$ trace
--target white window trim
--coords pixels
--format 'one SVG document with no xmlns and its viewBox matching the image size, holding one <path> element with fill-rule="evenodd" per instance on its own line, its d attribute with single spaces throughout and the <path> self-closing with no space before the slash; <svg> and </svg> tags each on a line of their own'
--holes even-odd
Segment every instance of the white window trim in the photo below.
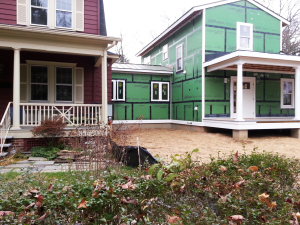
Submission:
<svg viewBox="0 0 300 225">
<path fill-rule="evenodd" d="M 74 24 L 73 26 L 74 22 L 74 1 L 71 1 L 72 5 L 72 7 L 71 11 L 67 10 L 65 10 L 57 9 L 57 0 L 55 0 L 55 11 L 54 15 L 55 19 L 54 24 L 55 28 L 64 29 L 69 29 L 71 30 L 75 28 L 73 28 Z M 71 12 L 72 16 L 70 17 L 72 18 L 71 23 L 71 27 L 64 27 L 56 26 L 56 21 L 57 23 L 56 18 L 57 18 L 56 13 L 58 11 Z"/>
<path fill-rule="evenodd" d="M 37 102 L 48 103 L 49 101 L 49 67 L 45 65 L 30 65 L 29 76 L 29 102 Z M 32 66 L 43 67 L 47 67 L 47 100 L 32 100 L 31 91 L 32 84 L 41 84 L 46 86 L 46 84 L 44 83 L 32 83 L 31 70 Z"/>
<path fill-rule="evenodd" d="M 168 44 L 165 44 L 163 47 L 163 52 L 162 50 L 163 57 L 163 61 L 166 61 L 169 57 L 169 48 Z M 165 52 L 167 56 L 165 58 Z M 166 47 L 166 52 L 165 50 Z"/>
<path fill-rule="evenodd" d="M 239 50 L 244 50 L 253 51 L 253 24 L 247 23 L 237 22 L 236 43 L 236 49 Z M 240 30 L 241 26 L 249 26 L 250 28 L 250 35 L 249 48 L 241 48 L 240 45 Z"/>
<path fill-rule="evenodd" d="M 74 101 L 74 68 L 70 67 L 65 67 L 57 66 L 53 69 L 55 69 L 54 74 L 55 72 L 55 94 L 54 92 L 55 96 L 55 102 L 64 103 L 64 102 L 67 103 L 73 103 Z M 57 68 L 68 68 L 72 69 L 72 84 L 58 84 L 57 81 Z M 57 100 L 57 85 L 64 86 L 71 86 L 72 88 L 72 100 L 70 101 L 65 101 Z"/>
<path fill-rule="evenodd" d="M 29 17 L 30 25 L 37 26 L 48 27 L 49 25 L 49 17 L 50 19 L 49 14 L 50 9 L 49 5 L 51 0 L 47 0 L 48 7 L 33 6 L 31 5 L 31 1 L 29 1 L 29 6 L 30 4 L 29 11 Z M 45 25 L 32 23 L 32 14 L 31 16 L 32 11 L 32 7 L 37 8 L 43 9 L 47 9 L 47 24 Z"/>
<path fill-rule="evenodd" d="M 151 101 L 156 102 L 160 101 L 161 102 L 168 102 L 170 97 L 170 86 L 169 82 L 152 81 L 151 81 Z M 159 85 L 159 98 L 158 100 L 154 99 L 153 98 L 153 83 L 158 83 Z M 162 86 L 163 84 L 167 84 L 168 88 L 168 99 L 166 100 L 162 100 Z"/>
<path fill-rule="evenodd" d="M 113 90 L 116 90 L 112 92 L 113 97 L 112 95 L 112 101 L 125 101 L 126 92 L 125 94 L 126 89 L 125 87 L 126 83 L 125 80 L 112 80 Z M 118 85 L 121 81 L 123 84 L 123 98 L 121 99 L 119 99 L 117 94 L 118 90 Z"/>
<path fill-rule="evenodd" d="M 144 63 L 142 64 L 150 65 L 151 63 L 151 55 L 148 56 L 144 58 Z"/>
<path fill-rule="evenodd" d="M 281 89 L 281 109 L 292 109 L 294 108 L 295 92 L 294 79 L 282 78 L 281 79 L 280 87 Z M 292 96 L 291 103 L 293 104 L 289 105 L 283 105 L 283 82 L 285 81 L 292 82 Z"/>
<path fill-rule="evenodd" d="M 176 72 L 181 71 L 183 71 L 183 43 L 177 46 L 176 47 Z M 178 56 L 177 52 L 180 47 L 181 49 L 181 64 L 180 62 L 181 69 L 178 69 L 178 60 L 177 56 Z"/>
</svg>

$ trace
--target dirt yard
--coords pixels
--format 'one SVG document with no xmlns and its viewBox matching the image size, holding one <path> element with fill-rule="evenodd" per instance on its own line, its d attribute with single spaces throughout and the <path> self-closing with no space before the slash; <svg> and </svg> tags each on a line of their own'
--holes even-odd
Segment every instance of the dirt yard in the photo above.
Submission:
<svg viewBox="0 0 300 225">
<path fill-rule="evenodd" d="M 226 154 L 238 151 L 241 153 L 245 152 L 250 154 L 254 147 L 257 147 L 257 151 L 263 151 L 263 150 L 280 153 L 285 155 L 288 157 L 295 157 L 300 158 L 300 140 L 290 137 L 288 131 L 253 131 L 249 132 L 249 139 L 243 142 L 234 140 L 231 136 L 231 131 L 225 130 L 219 130 L 212 133 L 204 133 L 189 131 L 166 129 L 151 129 L 147 130 L 138 130 L 134 132 L 128 140 L 128 145 L 137 146 L 137 137 L 139 137 L 140 146 L 147 148 L 153 156 L 158 155 L 168 161 L 170 160 L 170 155 L 179 154 L 183 154 L 192 150 L 198 148 L 199 152 L 194 154 L 194 157 L 205 162 L 209 161 L 210 156 L 214 157 L 221 156 L 225 153 Z"/>
</svg>

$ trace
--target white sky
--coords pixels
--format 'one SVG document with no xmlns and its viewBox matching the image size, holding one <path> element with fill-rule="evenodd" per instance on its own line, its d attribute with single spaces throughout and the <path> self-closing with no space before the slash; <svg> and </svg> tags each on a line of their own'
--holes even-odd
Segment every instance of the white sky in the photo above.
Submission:
<svg viewBox="0 0 300 225">
<path fill-rule="evenodd" d="M 130 63 L 140 63 L 140 58 L 135 56 L 142 48 L 162 32 L 170 25 L 183 15 L 186 11 L 190 10 L 194 6 L 195 6 L 217 1 L 219 0 L 187 0 L 183 1 L 175 0 L 104 0 L 104 4 L 107 30 L 108 36 L 119 37 L 122 32 L 124 53 L 130 60 Z M 272 6 L 279 5 L 277 0 L 272 0 Z M 258 2 L 262 2 L 264 0 L 257 0 Z M 165 18 L 169 18 L 169 20 Z"/>
</svg>

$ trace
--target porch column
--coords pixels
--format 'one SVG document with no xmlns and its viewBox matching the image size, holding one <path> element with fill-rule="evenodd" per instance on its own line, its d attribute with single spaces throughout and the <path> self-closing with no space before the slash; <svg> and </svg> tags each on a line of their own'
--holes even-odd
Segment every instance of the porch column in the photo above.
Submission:
<svg viewBox="0 0 300 225">
<path fill-rule="evenodd" d="M 13 124 L 11 129 L 20 129 L 20 49 L 18 48 L 14 48 L 14 59 L 13 78 Z"/>
<path fill-rule="evenodd" d="M 244 121 L 243 116 L 243 64 L 245 63 L 240 62 L 238 63 L 237 64 L 237 94 L 236 92 L 237 98 L 236 106 L 237 116 L 236 121 Z"/>
<path fill-rule="evenodd" d="M 300 120 L 300 67 L 295 67 L 295 94 L 294 96 L 295 100 L 294 98 L 295 110 L 295 118 L 293 119 L 298 120 Z"/>
<path fill-rule="evenodd" d="M 108 99 L 107 90 L 107 51 L 104 51 L 104 54 L 102 58 L 102 110 L 101 121 L 105 123 L 109 122 L 108 121 L 108 111 L 107 113 L 108 108 L 108 104 L 107 97 Z"/>
</svg>

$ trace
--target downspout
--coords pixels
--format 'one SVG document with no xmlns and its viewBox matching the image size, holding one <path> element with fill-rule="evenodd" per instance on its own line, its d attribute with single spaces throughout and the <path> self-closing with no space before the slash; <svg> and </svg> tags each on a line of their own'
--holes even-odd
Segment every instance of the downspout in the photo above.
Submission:
<svg viewBox="0 0 300 225">
<path fill-rule="evenodd" d="M 103 54 L 102 61 L 102 117 L 101 121 L 105 124 L 107 124 L 108 120 L 108 104 L 107 81 L 107 51 L 116 45 L 117 45 L 118 42 L 117 41 L 113 41 L 113 43 L 105 49 Z"/>
</svg>

